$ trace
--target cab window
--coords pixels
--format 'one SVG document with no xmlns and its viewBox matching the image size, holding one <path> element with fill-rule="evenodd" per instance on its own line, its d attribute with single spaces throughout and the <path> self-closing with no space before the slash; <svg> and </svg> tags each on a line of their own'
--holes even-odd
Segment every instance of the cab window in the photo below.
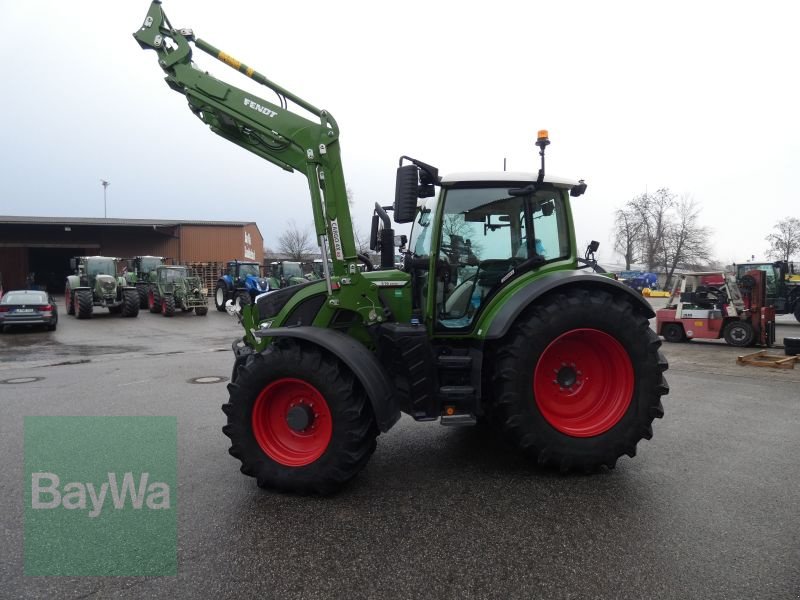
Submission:
<svg viewBox="0 0 800 600">
<path fill-rule="evenodd" d="M 445 196 L 436 278 L 436 310 L 437 324 L 444 329 L 459 329 L 469 327 L 482 306 L 492 294 L 512 277 L 512 270 L 537 257 L 546 262 L 570 257 L 569 231 L 562 192 L 556 189 L 542 189 L 525 196 L 511 195 L 508 186 L 504 187 L 449 189 Z"/>
</svg>

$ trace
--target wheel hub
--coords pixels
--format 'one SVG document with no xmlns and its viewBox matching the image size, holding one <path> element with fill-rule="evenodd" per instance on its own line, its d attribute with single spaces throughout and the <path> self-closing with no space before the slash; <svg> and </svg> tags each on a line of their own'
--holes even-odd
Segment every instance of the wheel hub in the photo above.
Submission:
<svg viewBox="0 0 800 600">
<path fill-rule="evenodd" d="M 286 416 L 287 423 L 290 429 L 296 432 L 302 432 L 309 428 L 314 423 L 314 416 L 313 409 L 310 405 L 303 403 L 291 406 Z"/>
<path fill-rule="evenodd" d="M 557 370 L 556 379 L 557 384 L 562 388 L 570 388 L 579 382 L 578 381 L 579 370 L 578 372 L 574 364 L 566 365 Z"/>
</svg>

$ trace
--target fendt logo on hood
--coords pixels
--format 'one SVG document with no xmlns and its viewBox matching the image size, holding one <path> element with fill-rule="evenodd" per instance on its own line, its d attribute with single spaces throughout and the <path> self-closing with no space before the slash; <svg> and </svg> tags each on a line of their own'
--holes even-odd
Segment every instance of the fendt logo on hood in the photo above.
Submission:
<svg viewBox="0 0 800 600">
<path fill-rule="evenodd" d="M 258 103 L 253 101 L 248 98 L 244 98 L 244 105 L 267 116 L 272 117 L 276 117 L 277 113 L 266 107 L 265 107 Z"/>
</svg>

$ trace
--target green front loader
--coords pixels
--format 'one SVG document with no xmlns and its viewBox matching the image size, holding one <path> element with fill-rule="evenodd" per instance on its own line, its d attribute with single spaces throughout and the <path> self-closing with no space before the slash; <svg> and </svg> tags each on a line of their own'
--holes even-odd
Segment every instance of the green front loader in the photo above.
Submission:
<svg viewBox="0 0 800 600">
<path fill-rule="evenodd" d="M 621 455 L 634 456 L 639 441 L 652 435 L 651 421 L 664 415 L 660 397 L 669 391 L 663 373 L 668 368 L 648 320 L 655 315 L 647 302 L 620 283 L 579 267 L 571 203 L 586 190 L 586 183 L 545 174 L 546 131 L 539 132 L 540 166 L 531 173 L 488 172 L 441 175 L 435 167 L 404 155 L 399 162 L 393 206 L 375 206 L 371 241 L 382 257 L 378 266 L 357 251 L 344 179 L 338 126 L 331 114 L 312 105 L 184 29 L 172 28 L 157 1 L 134 36 L 143 48 L 155 51 L 169 87 L 184 96 L 192 113 L 222 137 L 288 171 L 297 171 L 306 177 L 323 270 L 323 279 L 261 294 L 252 305 L 227 307 L 242 323 L 244 335 L 233 343 L 234 361 L 223 432 L 231 439 L 230 453 L 242 462 L 241 470 L 266 488 L 326 494 L 339 489 L 365 466 L 376 447 L 376 438 L 395 424 L 403 413 L 418 421 L 437 421 L 450 427 L 486 423 L 537 464 L 566 471 L 613 467 Z M 209 75 L 192 63 L 193 47 L 218 59 L 273 92 L 272 102 Z M 393 222 L 413 225 L 402 269 L 396 269 Z"/>
</svg>

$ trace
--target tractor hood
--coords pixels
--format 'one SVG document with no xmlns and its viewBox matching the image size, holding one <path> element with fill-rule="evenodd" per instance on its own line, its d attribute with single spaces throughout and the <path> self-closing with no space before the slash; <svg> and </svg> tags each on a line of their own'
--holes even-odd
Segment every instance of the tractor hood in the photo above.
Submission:
<svg viewBox="0 0 800 600">
<path fill-rule="evenodd" d="M 112 275 L 101 274 L 96 276 L 96 284 L 98 288 L 104 292 L 113 292 L 116 288 L 116 280 Z"/>
<path fill-rule="evenodd" d="M 249 289 L 258 290 L 256 291 L 264 292 L 269 290 L 269 286 L 268 282 L 266 278 L 248 275 L 245 280 L 245 286 Z"/>
</svg>

